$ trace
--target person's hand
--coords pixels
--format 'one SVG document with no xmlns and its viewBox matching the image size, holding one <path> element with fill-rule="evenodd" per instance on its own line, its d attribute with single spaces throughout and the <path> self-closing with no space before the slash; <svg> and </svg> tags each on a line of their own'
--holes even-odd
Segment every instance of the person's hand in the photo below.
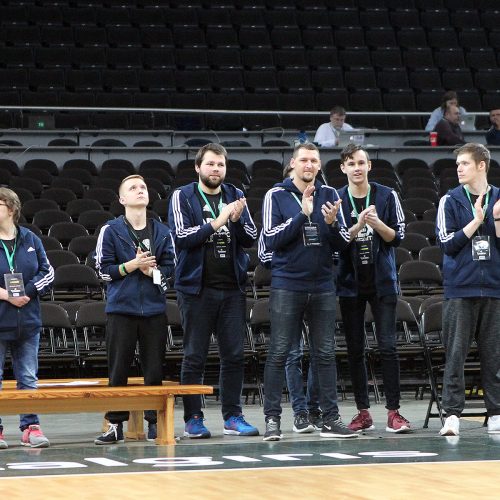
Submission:
<svg viewBox="0 0 500 500">
<path fill-rule="evenodd" d="M 379 218 L 374 205 L 370 205 L 369 207 L 362 212 L 364 221 L 368 225 L 373 229 L 375 229 L 380 223 L 381 222 Z"/>
<path fill-rule="evenodd" d="M 332 204 L 331 202 L 327 202 L 321 206 L 321 210 L 324 217 L 324 220 L 327 225 L 331 225 L 336 221 L 336 217 L 339 209 L 342 202 L 341 200 L 337 200 Z"/>
<path fill-rule="evenodd" d="M 481 193 L 478 197 L 474 205 L 475 211 L 475 213 L 474 220 L 480 224 L 482 224 L 484 220 L 485 215 L 485 211 L 483 208 L 483 203 L 484 193 Z"/>
<path fill-rule="evenodd" d="M 496 219 L 500 218 L 500 199 L 498 200 L 497 200 L 493 207 L 493 215 L 494 219 Z"/>
<path fill-rule="evenodd" d="M 313 194 L 315 189 L 314 185 L 310 185 L 308 186 L 307 186 L 303 193 L 302 200 L 302 212 L 309 218 L 313 211 Z"/>
<path fill-rule="evenodd" d="M 23 296 L 19 297 L 9 297 L 8 300 L 11 304 L 19 308 L 20 308 L 26 305 L 31 300 L 30 297 L 26 296 Z"/>
<path fill-rule="evenodd" d="M 135 263 L 138 269 L 145 274 L 149 276 L 152 271 L 149 269 L 156 267 L 156 257 L 148 251 L 143 251 L 138 247 L 135 259 Z"/>
<path fill-rule="evenodd" d="M 227 223 L 232 213 L 235 208 L 235 203 L 237 202 L 232 202 L 223 207 L 220 212 L 217 218 L 210 222 L 215 232 L 216 231 Z"/>
<path fill-rule="evenodd" d="M 230 218 L 231 222 L 237 222 L 240 218 L 246 205 L 246 199 L 243 197 L 233 202 L 234 207 L 231 213 Z"/>
</svg>

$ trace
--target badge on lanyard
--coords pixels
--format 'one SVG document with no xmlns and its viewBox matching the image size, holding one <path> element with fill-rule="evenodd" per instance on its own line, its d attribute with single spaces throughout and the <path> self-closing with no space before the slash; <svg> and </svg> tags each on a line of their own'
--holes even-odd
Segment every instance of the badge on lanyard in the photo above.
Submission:
<svg viewBox="0 0 500 500">
<path fill-rule="evenodd" d="M 491 249 L 490 236 L 486 235 L 487 236 L 475 236 L 472 240 L 472 257 L 474 261 L 485 261 L 490 260 L 490 251 Z"/>
<path fill-rule="evenodd" d="M 362 265 L 373 264 L 373 254 L 372 247 L 373 241 L 370 239 L 366 240 L 362 240 L 356 239 L 357 256 L 358 264 Z"/>
<path fill-rule="evenodd" d="M 322 245 L 321 241 L 319 228 L 319 224 L 309 222 L 303 225 L 303 240 L 304 246 L 310 247 L 315 246 L 320 246 Z"/>
<path fill-rule="evenodd" d="M 213 236 L 213 245 L 215 258 L 221 259 L 225 259 L 229 257 L 229 247 L 227 235 L 223 233 L 215 233 Z"/>
<path fill-rule="evenodd" d="M 25 296 L 25 291 L 22 273 L 11 273 L 7 274 L 4 274 L 5 286 L 9 298 L 20 297 Z"/>
</svg>

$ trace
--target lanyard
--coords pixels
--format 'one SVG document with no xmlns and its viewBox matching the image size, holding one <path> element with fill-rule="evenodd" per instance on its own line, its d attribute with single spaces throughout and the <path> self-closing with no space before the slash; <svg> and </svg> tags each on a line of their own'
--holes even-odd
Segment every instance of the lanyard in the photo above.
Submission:
<svg viewBox="0 0 500 500">
<path fill-rule="evenodd" d="M 2 239 L 2 244 L 4 248 L 8 262 L 10 271 L 12 274 L 14 271 L 14 256 L 16 249 L 17 241 L 15 240 L 14 246 L 11 254 L 8 249 L 3 240 Z"/>
<path fill-rule="evenodd" d="M 347 189 L 350 201 L 357 219 L 359 219 L 359 215 L 353 198 L 351 192 L 348 187 L 348 189 Z M 366 208 L 368 207 L 370 202 L 371 187 L 369 184 L 366 199 Z"/>
<path fill-rule="evenodd" d="M 198 190 L 203 200 L 204 200 L 208 207 L 214 219 L 214 221 L 217 217 L 214 211 L 205 194 L 202 190 L 199 184 L 198 185 Z M 222 195 L 221 194 L 218 206 L 218 211 L 220 215 L 220 213 L 223 207 Z"/>
<path fill-rule="evenodd" d="M 473 215 L 475 218 L 476 212 L 476 210 L 473 203 L 472 202 L 468 188 L 465 186 L 464 185 L 464 189 L 468 198 L 469 202 L 470 202 Z M 489 202 L 490 193 L 489 189 L 486 194 L 485 202 L 483 206 L 483 207 L 487 207 Z"/>
<path fill-rule="evenodd" d="M 147 229 L 148 237 L 150 241 L 150 249 L 147 249 L 142 242 L 139 237 L 139 236 L 133 228 L 129 221 L 125 218 L 124 219 L 125 223 L 129 232 L 129 234 L 134 241 L 134 238 L 136 242 L 141 251 L 151 251 L 152 255 L 153 254 L 152 245 L 152 233 L 149 221 L 147 221 L 146 227 Z"/>
</svg>

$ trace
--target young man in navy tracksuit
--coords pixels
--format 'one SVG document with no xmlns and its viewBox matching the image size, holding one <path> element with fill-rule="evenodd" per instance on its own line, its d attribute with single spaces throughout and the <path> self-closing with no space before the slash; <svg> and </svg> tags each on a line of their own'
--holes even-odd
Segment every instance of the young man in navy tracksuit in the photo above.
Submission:
<svg viewBox="0 0 500 500">
<path fill-rule="evenodd" d="M 443 306 L 443 334 L 446 351 L 446 357 L 442 396 L 442 404 L 447 416 L 440 434 L 446 436 L 459 434 L 460 417 L 465 405 L 464 365 L 472 339 L 476 338 L 479 351 L 485 404 L 488 415 L 488 433 L 500 433 L 500 193 L 499 188 L 488 184 L 487 175 L 490 164 L 490 152 L 482 144 L 468 143 L 454 151 L 457 156 L 457 172 L 460 186 L 449 191 L 440 201 L 437 218 L 437 240 L 444 252 L 443 269 L 445 300 Z"/>
<path fill-rule="evenodd" d="M 290 164 L 293 170 L 291 177 L 267 191 L 263 206 L 263 227 L 259 249 L 261 262 L 271 261 L 272 277 L 270 299 L 271 339 L 264 374 L 265 397 L 264 410 L 266 421 L 265 441 L 274 441 L 282 439 L 280 424 L 281 416 L 281 399 L 285 373 L 285 364 L 291 348 L 299 343 L 304 318 L 308 321 L 311 350 L 317 368 L 320 404 L 323 414 L 323 425 L 320 433 L 321 437 L 337 437 L 342 438 L 357 437 L 341 421 L 337 402 L 335 348 L 334 336 L 336 305 L 335 283 L 333 269 L 333 253 L 342 249 L 349 241 L 349 235 L 342 216 L 341 202 L 335 189 L 323 185 L 315 179 L 322 166 L 318 149 L 313 143 L 305 143 L 295 148 Z"/>
<path fill-rule="evenodd" d="M 125 206 L 125 215 L 110 221 L 101 229 L 96 248 L 96 266 L 102 279 L 107 283 L 106 311 L 107 315 L 106 338 L 110 386 L 123 386 L 127 384 L 128 373 L 134 357 L 137 340 L 139 344 L 140 359 L 146 385 L 162 385 L 163 367 L 167 336 L 166 304 L 165 299 L 165 281 L 173 271 L 174 254 L 169 228 L 158 220 L 147 218 L 148 192 L 144 179 L 137 174 L 124 178 L 119 188 L 120 202 Z M 113 411 L 106 414 L 109 425 L 109 429 L 93 442 L 99 445 L 123 442 L 123 421 L 128 420 L 129 411 Z M 148 422 L 148 440 L 156 439 L 156 410 L 147 410 L 144 417 Z"/>
<path fill-rule="evenodd" d="M 175 285 L 184 333 L 184 355 L 181 372 L 181 384 L 198 384 L 202 383 L 211 334 L 216 334 L 220 357 L 220 392 L 222 408 L 224 434 L 248 436 L 258 435 L 258 429 L 246 422 L 242 414 L 241 399 L 244 371 L 244 348 L 246 304 L 245 289 L 249 257 L 243 249 L 252 246 L 257 238 L 257 229 L 248 211 L 243 193 L 231 184 L 225 184 L 227 152 L 220 144 L 210 143 L 200 149 L 196 156 L 194 166 L 200 180 L 184 186 L 173 192 L 169 212 L 169 221 L 174 239 L 177 259 L 175 275 Z M 200 395 L 184 396 L 185 436 L 191 438 L 208 438 L 212 435 L 203 422 L 202 401 Z"/>
<path fill-rule="evenodd" d="M 341 170 L 347 177 L 348 185 L 339 190 L 339 195 L 342 199 L 342 205 L 350 235 L 351 243 L 340 255 L 337 287 L 346 339 L 352 384 L 358 412 L 349 425 L 350 429 L 357 432 L 375 428 L 369 410 L 368 385 L 365 360 L 365 337 L 364 316 L 367 303 L 369 303 L 374 316 L 382 368 L 382 376 L 388 414 L 386 431 L 395 433 L 410 432 L 410 423 L 399 414 L 400 390 L 400 367 L 396 344 L 396 316 L 397 296 L 399 291 L 394 249 L 404 237 L 405 232 L 404 215 L 397 193 L 392 189 L 380 184 L 368 181 L 368 174 L 371 169 L 371 163 L 367 152 L 361 145 L 348 144 L 341 153 Z"/>
</svg>

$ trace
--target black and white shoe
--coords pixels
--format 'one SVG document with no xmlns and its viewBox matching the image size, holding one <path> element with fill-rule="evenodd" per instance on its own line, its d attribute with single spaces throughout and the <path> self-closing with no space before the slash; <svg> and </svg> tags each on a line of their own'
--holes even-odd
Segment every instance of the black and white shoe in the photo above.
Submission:
<svg viewBox="0 0 500 500">
<path fill-rule="evenodd" d="M 109 422 L 108 426 L 108 430 L 94 440 L 94 444 L 99 445 L 115 444 L 124 442 L 123 423 L 118 423 L 114 424 Z"/>
<path fill-rule="evenodd" d="M 293 432 L 300 433 L 310 433 L 315 431 L 314 425 L 310 423 L 307 413 L 298 413 L 295 417 L 293 427 Z"/>
<path fill-rule="evenodd" d="M 277 441 L 282 440 L 283 436 L 280 429 L 280 417 L 267 417 L 266 420 L 266 430 L 263 439 L 265 441 Z"/>
<path fill-rule="evenodd" d="M 346 438 L 354 438 L 358 437 L 358 433 L 352 431 L 349 427 L 344 424 L 339 416 L 335 419 L 331 419 L 323 422 L 323 426 L 320 432 L 320 437 Z"/>
</svg>

